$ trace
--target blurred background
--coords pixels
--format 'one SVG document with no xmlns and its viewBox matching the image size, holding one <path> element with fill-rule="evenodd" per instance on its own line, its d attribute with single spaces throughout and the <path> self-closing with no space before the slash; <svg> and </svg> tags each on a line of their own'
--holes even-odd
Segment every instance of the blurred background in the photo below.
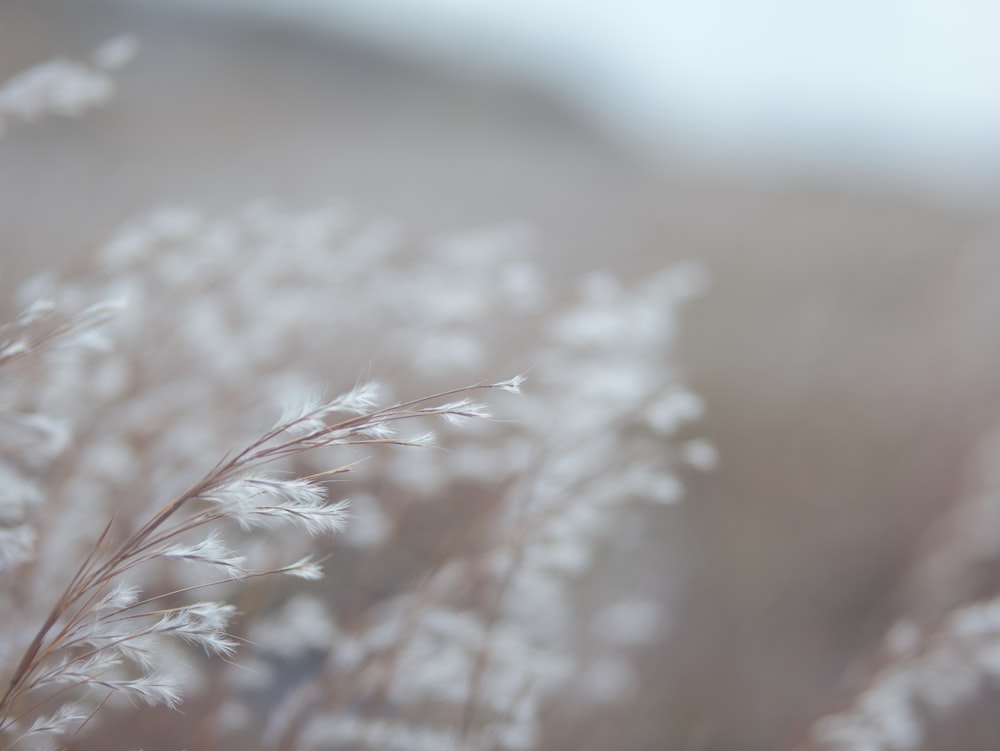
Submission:
<svg viewBox="0 0 1000 751">
<path fill-rule="evenodd" d="M 127 217 L 163 204 L 185 203 L 226 210 L 264 196 L 304 209 L 344 195 L 365 210 L 397 217 L 414 236 L 516 219 L 536 226 L 554 286 L 590 269 L 608 268 L 632 280 L 681 258 L 705 263 L 713 286 L 685 315 L 679 364 L 708 407 L 698 430 L 719 448 L 721 466 L 706 476 L 687 477 L 687 502 L 657 521 L 656 533 L 676 563 L 661 574 L 672 595 L 669 633 L 644 663 L 646 689 L 608 731 L 606 748 L 762 751 L 793 746 L 817 717 L 840 707 L 890 623 L 916 608 L 905 585 L 908 571 L 927 549 L 934 525 L 977 483 L 968 461 L 1000 415 L 1000 48 L 994 43 L 1000 6 L 973 0 L 807 4 L 786 0 L 675 2 L 588 0 L 204 0 L 187 3 L 146 0 L 5 0 L 0 6 L 0 79 L 55 56 L 82 57 L 107 38 L 127 32 L 140 39 L 140 55 L 120 76 L 116 101 L 76 122 L 49 118 L 27 129 L 11 123 L 0 143 L 0 289 L 4 296 L 39 268 L 74 269 Z"/>
</svg>

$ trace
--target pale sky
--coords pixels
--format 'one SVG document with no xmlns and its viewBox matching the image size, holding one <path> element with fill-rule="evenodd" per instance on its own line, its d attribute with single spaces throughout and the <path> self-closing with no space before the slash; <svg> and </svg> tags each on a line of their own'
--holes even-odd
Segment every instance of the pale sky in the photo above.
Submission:
<svg viewBox="0 0 1000 751">
<path fill-rule="evenodd" d="M 682 153 L 702 162 L 866 174 L 886 181 L 945 193 L 986 192 L 1000 187 L 1000 3 L 993 0 L 698 0 L 216 0 L 198 0 L 194 4 L 269 15 L 315 28 L 323 26 L 472 71 L 525 78 L 557 94 L 618 136 L 653 152 Z"/>
</svg>

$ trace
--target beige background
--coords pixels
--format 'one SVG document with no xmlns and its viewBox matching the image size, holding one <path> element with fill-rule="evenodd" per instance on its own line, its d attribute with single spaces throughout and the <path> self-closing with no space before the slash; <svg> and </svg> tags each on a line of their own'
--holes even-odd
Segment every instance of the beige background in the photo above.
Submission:
<svg viewBox="0 0 1000 751">
<path fill-rule="evenodd" d="M 866 187 L 760 173 L 735 179 L 647 163 L 536 92 L 477 82 L 300 30 L 223 18 L 198 18 L 132 4 L 6 0 L 0 8 L 0 76 L 57 55 L 81 56 L 108 37 L 129 30 L 141 38 L 141 55 L 122 75 L 118 101 L 75 122 L 49 120 L 28 128 L 13 125 L 0 141 L 0 287 L 7 296 L 25 276 L 41 268 L 73 269 L 124 219 L 162 203 L 193 203 L 224 210 L 264 195 L 301 208 L 345 195 L 368 212 L 400 217 L 415 235 L 512 219 L 525 219 L 539 228 L 546 266 L 557 281 L 595 267 L 611 267 L 630 279 L 679 258 L 700 259 L 712 270 L 713 287 L 685 318 L 681 366 L 709 407 L 697 431 L 717 443 L 723 464 L 709 477 L 690 476 L 689 502 L 656 524 L 676 563 L 663 577 L 678 598 L 671 638 L 646 661 L 648 689 L 592 747 L 752 751 L 787 747 L 818 714 L 836 707 L 870 648 L 906 603 L 902 574 L 924 544 L 928 524 L 962 494 L 964 465 L 979 436 L 996 422 L 1000 393 L 1000 239 L 996 212 L 932 204 Z M 969 724 L 986 748 L 1000 729 Z"/>
</svg>

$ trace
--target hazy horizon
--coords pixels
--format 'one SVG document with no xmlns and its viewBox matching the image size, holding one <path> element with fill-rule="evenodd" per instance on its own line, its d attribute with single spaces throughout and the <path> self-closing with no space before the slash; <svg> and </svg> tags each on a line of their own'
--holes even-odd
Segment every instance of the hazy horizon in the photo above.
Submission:
<svg viewBox="0 0 1000 751">
<path fill-rule="evenodd" d="M 866 182 L 904 192 L 972 203 L 990 202 L 1000 180 L 1000 95 L 991 72 L 1000 68 L 1000 50 L 990 38 L 1000 19 L 1000 6 L 966 0 L 960 3 L 929 0 L 920 3 L 852 2 L 819 8 L 783 0 L 749 5 L 728 0 L 694 4 L 624 0 L 506 2 L 438 0 L 377 0 L 360 4 L 343 0 L 211 0 L 188 5 L 199 10 L 262 16 L 317 31 L 352 37 L 378 47 L 437 64 L 461 74 L 518 81 L 555 95 L 619 140 L 650 156 L 690 162 L 697 168 L 732 173 L 777 172 Z"/>
</svg>

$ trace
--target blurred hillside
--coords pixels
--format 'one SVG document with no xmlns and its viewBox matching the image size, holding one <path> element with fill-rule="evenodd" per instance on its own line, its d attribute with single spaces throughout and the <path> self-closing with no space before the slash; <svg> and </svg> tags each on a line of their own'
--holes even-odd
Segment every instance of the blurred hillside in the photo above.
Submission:
<svg viewBox="0 0 1000 751">
<path fill-rule="evenodd" d="M 307 208 L 344 195 L 364 212 L 397 217 L 413 236 L 522 219 L 537 228 L 545 265 L 556 283 L 586 269 L 612 268 L 630 279 L 679 259 L 701 260 L 712 273 L 712 288 L 685 316 L 681 362 L 708 409 L 698 431 L 718 445 L 722 464 L 712 475 L 689 478 L 688 503 L 656 523 L 674 566 L 663 574 L 673 610 L 671 634 L 647 663 L 649 690 L 622 712 L 622 724 L 594 734 L 588 748 L 768 751 L 790 745 L 817 716 L 836 707 L 868 652 L 904 605 L 901 587 L 907 564 L 920 553 L 932 522 L 964 492 L 966 462 L 976 443 L 1000 418 L 1000 212 L 919 201 L 847 180 L 793 179 L 765 171 L 733 179 L 645 161 L 530 88 L 475 81 L 301 29 L 224 17 L 197 17 L 136 3 L 7 0 L 0 9 L 0 78 L 55 55 L 81 56 L 109 36 L 132 31 L 141 41 L 140 57 L 122 74 L 117 100 L 77 122 L 49 119 L 28 129 L 12 124 L 0 142 L 1 289 L 6 296 L 32 272 L 82 268 L 88 255 L 125 218 L 163 204 L 181 203 L 228 209 L 261 196 Z"/>
</svg>

